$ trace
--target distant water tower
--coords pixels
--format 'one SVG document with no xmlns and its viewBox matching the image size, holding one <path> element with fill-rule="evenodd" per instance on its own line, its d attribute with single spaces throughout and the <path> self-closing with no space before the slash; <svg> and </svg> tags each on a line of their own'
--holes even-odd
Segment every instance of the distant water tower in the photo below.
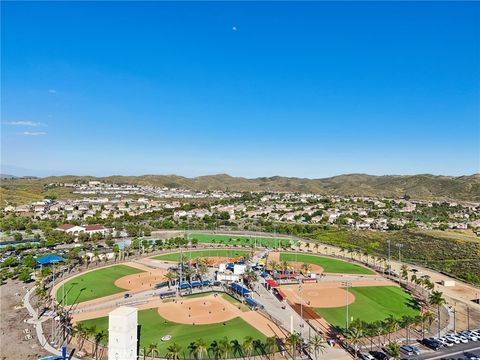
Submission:
<svg viewBox="0 0 480 360">
<path fill-rule="evenodd" d="M 138 312 L 137 308 L 125 306 L 122 306 L 109 313 L 109 330 L 108 353 L 108 360 L 137 360 L 137 326 Z"/>
</svg>

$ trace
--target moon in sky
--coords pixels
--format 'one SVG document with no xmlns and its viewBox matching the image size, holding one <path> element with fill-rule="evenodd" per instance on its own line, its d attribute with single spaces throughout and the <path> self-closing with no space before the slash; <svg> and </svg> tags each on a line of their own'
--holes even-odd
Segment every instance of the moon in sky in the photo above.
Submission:
<svg viewBox="0 0 480 360">
<path fill-rule="evenodd" d="M 237 27 L 235 26 L 233 26 L 232 29 L 233 31 L 237 31 Z"/>
</svg>

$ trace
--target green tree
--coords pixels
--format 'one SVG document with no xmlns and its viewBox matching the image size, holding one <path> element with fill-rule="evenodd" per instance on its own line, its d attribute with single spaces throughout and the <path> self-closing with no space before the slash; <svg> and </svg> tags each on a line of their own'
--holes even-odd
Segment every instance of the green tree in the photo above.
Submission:
<svg viewBox="0 0 480 360">
<path fill-rule="evenodd" d="M 182 347 L 175 343 L 174 343 L 168 347 L 167 348 L 166 358 L 169 359 L 175 360 L 179 360 L 181 355 Z"/>
<path fill-rule="evenodd" d="M 429 301 L 430 305 L 438 307 L 437 308 L 438 329 L 438 336 L 440 336 L 441 318 L 441 314 L 440 310 L 441 306 L 445 304 L 445 298 L 443 297 L 443 293 L 439 291 L 433 291 L 429 297 Z"/>
</svg>

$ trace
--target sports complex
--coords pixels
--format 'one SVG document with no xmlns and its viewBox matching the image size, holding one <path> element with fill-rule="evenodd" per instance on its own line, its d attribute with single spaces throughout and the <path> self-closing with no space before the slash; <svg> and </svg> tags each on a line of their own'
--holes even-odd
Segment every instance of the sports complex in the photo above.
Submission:
<svg viewBox="0 0 480 360">
<path fill-rule="evenodd" d="M 209 345 L 226 337 L 230 341 L 242 343 L 247 336 L 262 343 L 268 338 L 275 338 L 277 345 L 273 350 L 281 351 L 286 338 L 293 332 L 310 336 L 317 331 L 323 338 L 340 336 L 347 322 L 357 319 L 367 322 L 381 321 L 392 315 L 398 318 L 418 315 L 420 308 L 415 299 L 396 284 L 367 267 L 344 259 L 290 251 L 288 246 L 294 241 L 284 238 L 213 234 L 189 234 L 190 238 L 198 240 L 198 248 L 166 250 L 159 254 L 83 272 L 58 283 L 51 291 L 58 303 L 69 309 L 74 324 L 80 327 L 108 331 L 108 314 L 121 305 L 138 308 L 139 340 L 141 351 L 155 343 L 160 357 L 167 356 L 172 343 L 181 347 L 182 357 L 189 358 L 189 344 L 200 339 Z M 228 357 L 237 357 L 265 353 L 266 347 L 259 346 L 252 348 L 251 354 L 243 354 L 232 350 Z"/>
</svg>

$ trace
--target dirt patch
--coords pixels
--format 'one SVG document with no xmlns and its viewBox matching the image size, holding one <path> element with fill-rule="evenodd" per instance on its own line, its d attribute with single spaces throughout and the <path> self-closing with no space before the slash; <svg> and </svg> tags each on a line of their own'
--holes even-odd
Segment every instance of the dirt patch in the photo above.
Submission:
<svg viewBox="0 0 480 360">
<path fill-rule="evenodd" d="M 135 267 L 145 271 L 141 273 L 128 275 L 123 277 L 116 280 L 114 284 L 118 287 L 124 289 L 134 291 L 134 292 L 139 291 L 151 289 L 158 283 L 166 280 L 165 275 L 167 271 L 163 269 L 155 269 L 145 268 L 137 265 L 136 263 L 134 267 Z"/>
<path fill-rule="evenodd" d="M 49 355 L 40 345 L 37 339 L 34 327 L 31 325 L 23 322 L 24 319 L 29 319 L 28 311 L 23 306 L 22 300 L 27 290 L 32 287 L 32 284 L 26 285 L 17 281 L 8 280 L 7 284 L 1 286 L 0 295 L 0 334 L 2 347 L 0 345 L 0 359 L 37 359 L 42 356 Z M 29 330 L 32 337 L 30 340 L 26 340 L 23 332 L 26 328 Z M 36 296 L 31 297 L 32 306 L 37 307 Z M 51 323 L 47 322 L 48 326 Z"/>
<path fill-rule="evenodd" d="M 213 295 L 199 298 L 187 299 L 178 299 L 174 302 L 163 304 L 157 308 L 159 313 L 166 320 L 177 323 L 190 324 L 207 324 L 218 323 L 233 319 L 238 316 L 237 308 L 236 308 L 219 296 L 215 297 Z"/>
<path fill-rule="evenodd" d="M 287 299 L 293 304 L 301 304 L 317 308 L 328 308 L 345 306 L 347 302 L 350 304 L 354 302 L 356 297 L 349 291 L 347 299 L 347 292 L 343 289 L 339 287 L 325 288 L 317 285 L 320 284 L 302 284 L 303 290 L 300 292 L 297 285 L 291 286 L 282 286 L 282 289 L 287 296 Z"/>
<path fill-rule="evenodd" d="M 320 274 L 324 272 L 324 269 L 319 265 L 313 264 L 309 264 L 310 270 L 309 272 L 311 273 L 315 273 Z M 290 261 L 286 263 L 292 268 L 296 270 L 296 272 L 300 272 L 303 264 L 305 263 L 301 262 L 298 262 Z"/>
</svg>

